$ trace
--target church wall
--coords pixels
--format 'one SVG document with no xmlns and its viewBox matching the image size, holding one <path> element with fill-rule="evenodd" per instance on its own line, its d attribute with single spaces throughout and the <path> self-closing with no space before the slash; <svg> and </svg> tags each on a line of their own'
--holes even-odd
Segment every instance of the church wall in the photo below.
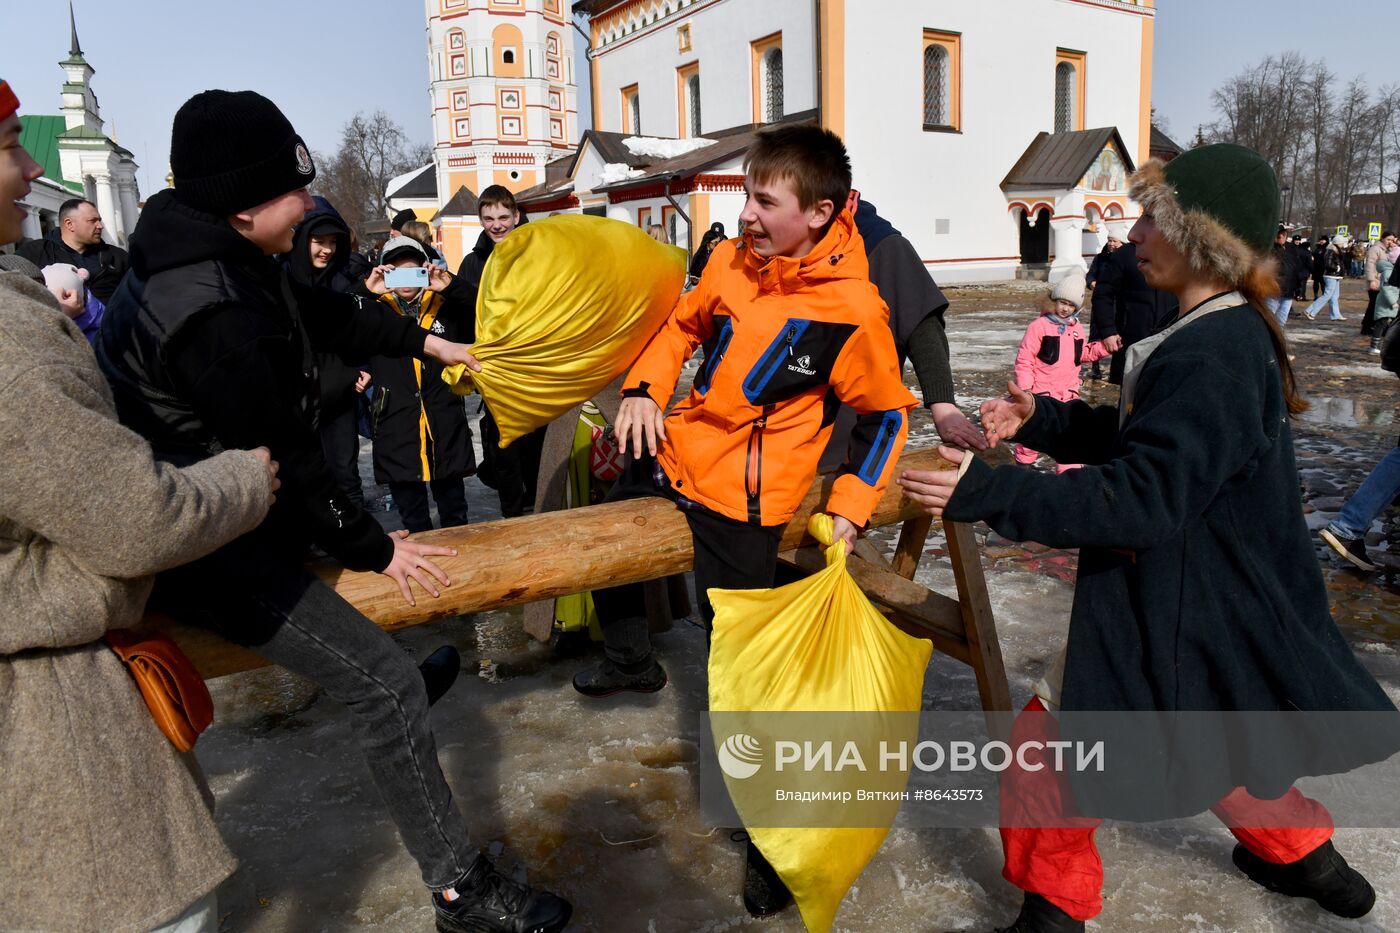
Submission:
<svg viewBox="0 0 1400 933">
<path fill-rule="evenodd" d="M 751 42 L 781 31 L 784 60 L 784 111 L 792 114 L 816 107 L 812 0 L 697 0 L 676 14 L 599 46 L 593 92 L 599 99 L 597 130 L 624 132 L 622 89 L 637 84 L 643 135 L 680 137 L 677 68 L 699 63 L 702 132 L 709 133 L 753 122 L 754 114 Z M 678 30 L 689 27 L 691 48 L 681 51 Z M 600 30 L 610 32 L 605 19 L 600 17 Z"/>
<path fill-rule="evenodd" d="M 844 135 L 854 164 L 856 186 L 911 240 L 937 279 L 951 282 L 1011 278 L 1019 262 L 1019 228 L 999 184 L 1039 131 L 1054 131 L 1056 49 L 1085 52 L 1085 129 L 1117 125 L 1133 159 L 1143 120 L 1141 60 L 1143 19 L 1136 11 L 1119 11 L 1072 0 L 1046 0 L 931 5 L 917 0 L 884 0 L 879 17 L 846 16 L 844 25 L 845 75 Z M 926 131 L 923 126 L 923 41 L 925 28 L 961 34 L 960 132 Z M 1007 28 L 1008 15 L 1014 7 L 1016 29 Z M 938 220 L 947 221 L 947 234 L 938 234 Z"/>
</svg>

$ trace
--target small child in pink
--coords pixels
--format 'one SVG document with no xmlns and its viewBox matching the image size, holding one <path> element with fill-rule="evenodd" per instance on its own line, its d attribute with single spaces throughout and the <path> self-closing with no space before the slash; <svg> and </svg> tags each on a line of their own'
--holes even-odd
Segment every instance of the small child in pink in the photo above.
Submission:
<svg viewBox="0 0 1400 933">
<path fill-rule="evenodd" d="M 1093 362 L 1111 354 L 1103 341 L 1087 342 L 1079 317 L 1085 299 L 1086 281 L 1083 271 L 1074 268 L 1042 299 L 1041 314 L 1028 327 L 1018 350 L 1015 366 L 1015 383 L 1026 392 L 1048 396 L 1061 401 L 1071 401 L 1079 397 L 1081 365 Z M 1015 448 L 1015 459 L 1023 465 L 1036 461 L 1039 452 L 1018 444 Z M 1057 473 L 1075 468 L 1079 464 L 1057 465 Z"/>
</svg>

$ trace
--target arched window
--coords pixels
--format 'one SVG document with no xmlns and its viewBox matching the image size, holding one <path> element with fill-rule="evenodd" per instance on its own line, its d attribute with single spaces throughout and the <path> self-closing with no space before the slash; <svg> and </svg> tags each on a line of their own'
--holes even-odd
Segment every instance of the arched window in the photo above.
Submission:
<svg viewBox="0 0 1400 933">
<path fill-rule="evenodd" d="M 688 76 L 686 83 L 686 92 L 688 108 L 689 133 L 690 137 L 697 137 L 701 135 L 701 118 L 700 81 L 698 72 Z"/>
<path fill-rule="evenodd" d="M 1074 131 L 1077 121 L 1076 109 L 1077 91 L 1076 68 L 1069 62 L 1061 61 L 1056 68 L 1055 101 L 1055 133 Z"/>
<path fill-rule="evenodd" d="M 928 126 L 947 126 L 951 124 L 949 54 L 946 47 L 936 44 L 930 44 L 924 50 L 924 124 Z"/>
<path fill-rule="evenodd" d="M 774 47 L 763 54 L 763 122 L 776 122 L 784 116 L 783 56 L 781 47 Z"/>
<path fill-rule="evenodd" d="M 524 70 L 520 55 L 523 44 L 520 30 L 516 26 L 509 24 L 503 24 L 494 29 L 492 35 L 494 65 L 493 74 L 504 77 L 524 77 Z"/>
<path fill-rule="evenodd" d="M 639 95 L 640 94 L 634 91 L 629 97 L 627 102 L 629 119 L 629 132 L 636 134 L 641 134 Z"/>
</svg>

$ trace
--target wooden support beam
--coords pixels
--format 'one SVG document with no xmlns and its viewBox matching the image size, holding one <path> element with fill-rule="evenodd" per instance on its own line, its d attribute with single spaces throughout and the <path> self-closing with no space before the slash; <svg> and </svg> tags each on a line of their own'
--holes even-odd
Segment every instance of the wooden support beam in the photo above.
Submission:
<svg viewBox="0 0 1400 933">
<path fill-rule="evenodd" d="M 329 562 L 318 562 L 309 568 L 364 614 L 385 629 L 394 630 L 459 615 L 507 607 L 608 586 L 645 581 L 692 569 L 693 545 L 684 515 L 664 499 L 654 498 L 606 504 L 415 534 L 414 540 L 458 548 L 458 555 L 438 561 L 454 583 L 436 600 L 418 590 L 418 606 L 406 604 L 394 583 L 381 574 L 350 571 Z M 233 647 L 209 633 L 172 623 L 167 628 L 207 678 L 265 665 L 255 653 Z M 819 477 L 784 533 L 781 548 L 790 550 L 805 541 L 808 517 L 828 500 L 834 476 Z M 899 486 L 892 483 L 874 510 L 870 523 L 874 527 L 896 524 L 923 514 L 917 505 L 903 497 Z M 933 450 L 906 451 L 897 468 L 923 470 L 953 468 Z"/>
<path fill-rule="evenodd" d="M 972 657 L 970 662 L 976 674 L 982 707 L 987 712 L 1012 712 L 1009 688 L 995 626 L 980 555 L 971 526 L 948 521 L 944 527 L 950 559 L 959 593 L 959 606 Z"/>
</svg>

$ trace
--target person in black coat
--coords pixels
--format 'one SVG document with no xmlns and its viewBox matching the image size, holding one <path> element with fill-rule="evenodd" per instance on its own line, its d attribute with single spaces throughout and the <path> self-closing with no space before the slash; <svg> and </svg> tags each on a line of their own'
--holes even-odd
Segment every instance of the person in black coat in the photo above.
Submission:
<svg viewBox="0 0 1400 933">
<path fill-rule="evenodd" d="M 1266 300 L 1280 326 L 1286 325 L 1294 299 L 1294 295 L 1305 286 L 1311 270 L 1305 265 L 1296 249 L 1289 243 L 1285 227 L 1279 226 L 1271 253 L 1276 265 L 1279 294 Z"/>
<path fill-rule="evenodd" d="M 362 482 L 359 472 L 359 397 L 370 382 L 363 360 L 347 360 L 335 352 L 317 352 L 320 383 L 320 433 L 328 467 L 339 485 L 357 506 L 364 507 Z M 292 250 L 282 258 L 290 280 L 303 285 L 331 289 L 340 293 L 369 295 L 362 282 L 370 270 L 366 268 L 357 276 L 359 264 L 351 249 L 351 231 L 337 210 L 324 197 L 312 197 L 314 206 L 294 230 Z"/>
<path fill-rule="evenodd" d="M 1154 159 L 1133 177 L 1130 193 L 1144 212 L 1130 235 L 1148 284 L 1173 292 L 1184 311 L 1168 329 L 1132 347 L 1118 408 L 1029 396 L 1010 384 L 1011 399 L 985 402 L 981 411 L 990 442 L 1014 439 L 1083 468 L 1057 475 L 987 464 L 952 448 L 940 449 L 958 470 L 908 473 L 899 480 L 909 496 L 948 521 L 985 521 L 1004 537 L 1081 550 L 1064 663 L 1041 683 L 1013 728 L 1012 745 L 1043 737 L 1080 738 L 1107 728 L 1109 767 L 1061 773 L 1020 763 L 1003 773 L 1001 791 L 1005 876 L 1027 893 L 1013 931 L 1076 931 L 1102 907 L 1102 868 L 1092 837 L 1099 818 L 1170 820 L 1212 809 L 1238 837 L 1233 862 L 1250 879 L 1272 891 L 1311 899 L 1338 916 L 1359 917 L 1371 910 L 1376 892 L 1334 849 L 1330 814 L 1292 786 L 1301 777 L 1345 773 L 1400 751 L 1399 713 L 1335 626 L 1300 499 L 1290 418 L 1303 410 L 1282 334 L 1263 301 L 1276 288 L 1267 251 L 1279 211 L 1278 186 L 1268 162 L 1243 146 L 1217 145 L 1193 149 L 1165 166 Z M 1220 714 L 1250 710 L 1253 721 Z"/>
<path fill-rule="evenodd" d="M 1313 301 L 1325 291 L 1326 264 L 1325 257 L 1329 242 L 1327 236 L 1320 236 L 1313 245 L 1310 252 L 1311 261 L 1310 263 Z"/>
<path fill-rule="evenodd" d="M 1292 244 L 1295 251 L 1298 267 L 1303 270 L 1310 271 L 1312 266 L 1313 258 L 1306 238 L 1299 234 L 1295 234 L 1292 240 Z M 1309 275 L 1304 275 L 1293 295 L 1295 301 L 1306 301 L 1306 287 Z"/>
<path fill-rule="evenodd" d="M 692 258 L 688 271 L 689 278 L 697 281 L 701 276 L 708 261 L 710 254 L 716 246 L 725 239 L 725 229 L 723 223 L 714 221 L 703 236 Z"/>
<path fill-rule="evenodd" d="M 1177 314 L 1177 299 L 1169 293 L 1151 288 L 1138 267 L 1136 246 L 1130 242 L 1117 249 L 1101 264 L 1092 299 L 1091 330 L 1101 341 L 1115 335 L 1122 337 L 1123 347 L 1111 357 L 1109 380 L 1113 385 L 1121 384 L 1126 353 L 1133 344 L 1156 332 Z"/>
<path fill-rule="evenodd" d="M 41 268 L 54 263 L 71 264 L 88 271 L 87 289 L 104 304 L 110 301 L 129 265 L 129 253 L 103 240 L 104 225 L 96 206 L 85 199 L 75 198 L 64 202 L 59 208 L 59 226 L 40 239 L 23 242 L 16 249 L 16 253 Z"/>
<path fill-rule="evenodd" d="M 479 426 L 484 454 L 477 478 L 497 491 L 503 517 L 517 517 L 533 509 L 536 496 L 546 425 L 519 438 L 506 448 L 499 448 L 500 433 L 492 414 L 483 401 Z M 485 189 L 479 197 L 478 211 L 483 230 L 472 250 L 467 253 L 459 267 L 457 277 L 470 292 L 471 310 L 463 340 L 474 341 L 476 296 L 485 266 L 495 246 L 526 220 L 510 190 L 496 184 Z"/>
<path fill-rule="evenodd" d="M 481 368 L 465 345 L 448 342 L 374 302 L 294 282 L 273 256 L 291 251 L 293 227 L 313 205 L 305 188 L 315 179 L 315 165 L 304 142 L 274 103 L 253 91 L 209 90 L 190 98 L 175 115 L 170 156 L 175 185 L 148 200 L 133 236 L 132 268 L 109 305 L 95 349 L 123 422 L 148 439 L 158 458 L 192 465 L 223 449 L 267 446 L 280 465 L 281 490 L 263 525 L 212 555 L 158 577 L 151 603 L 186 622 L 215 632 L 316 683 L 352 713 L 368 767 L 406 848 L 417 862 L 440 930 L 562 930 L 571 911 L 568 903 L 499 874 L 474 843 L 442 773 L 428 716 L 431 696 L 422 673 L 390 637 L 303 566 L 311 543 L 352 569 L 382 573 L 396 583 L 406 602 L 417 604 L 410 580 L 434 598 L 451 581 L 432 558 L 456 551 L 409 540 L 406 532 L 389 535 L 339 488 L 326 466 L 317 427 L 319 395 L 315 350 L 337 351 L 352 359 L 382 354 Z"/>
<path fill-rule="evenodd" d="M 405 528 L 415 533 L 432 529 L 428 497 L 430 491 L 438 510 L 440 528 L 468 524 L 468 508 L 464 480 L 477 470 L 464 402 L 442 379 L 442 365 L 430 360 L 420 362 L 399 357 L 376 355 L 369 364 L 376 388 L 373 410 L 373 456 L 376 481 L 387 484 Z M 429 288 L 384 288 L 384 275 L 392 268 L 420 267 L 431 262 L 420 244 L 409 236 L 390 239 L 383 250 L 383 264 L 368 277 L 367 286 L 398 317 L 412 321 L 419 329 L 459 343 L 472 307 L 464 287 L 450 288 L 440 293 Z"/>
</svg>

